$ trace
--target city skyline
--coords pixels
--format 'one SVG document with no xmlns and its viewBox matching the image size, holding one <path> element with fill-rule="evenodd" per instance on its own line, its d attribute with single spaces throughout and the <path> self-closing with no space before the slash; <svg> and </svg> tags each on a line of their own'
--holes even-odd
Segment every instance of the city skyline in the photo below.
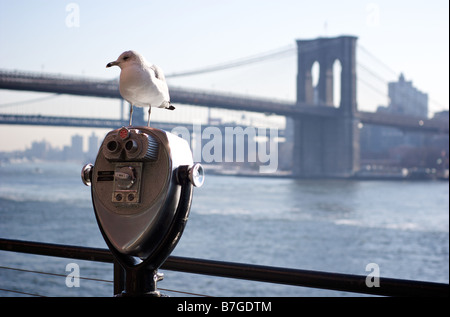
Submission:
<svg viewBox="0 0 450 317">
<path fill-rule="evenodd" d="M 66 144 L 62 146 L 53 144 L 52 142 L 44 138 L 40 139 L 30 140 L 30 144 L 23 150 L 7 151 L 0 151 L 0 154 L 6 155 L 8 154 L 31 159 L 60 160 L 68 160 L 81 161 L 85 159 L 95 159 L 100 145 L 101 138 L 93 130 L 87 138 L 77 133 L 72 135 L 70 140 L 70 144 Z"/>
</svg>

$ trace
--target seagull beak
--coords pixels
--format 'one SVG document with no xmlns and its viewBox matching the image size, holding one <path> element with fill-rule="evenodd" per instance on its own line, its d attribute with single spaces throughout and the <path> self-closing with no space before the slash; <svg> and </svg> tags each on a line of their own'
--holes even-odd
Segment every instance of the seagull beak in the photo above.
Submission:
<svg viewBox="0 0 450 317">
<path fill-rule="evenodd" d="M 120 63 L 116 61 L 114 61 L 109 63 L 105 66 L 108 68 L 114 66 L 116 66 Z"/>
</svg>

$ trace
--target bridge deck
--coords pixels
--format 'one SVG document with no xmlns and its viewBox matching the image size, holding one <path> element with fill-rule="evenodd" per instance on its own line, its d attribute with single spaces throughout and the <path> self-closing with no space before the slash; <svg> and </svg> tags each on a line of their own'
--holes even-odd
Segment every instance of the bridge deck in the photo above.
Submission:
<svg viewBox="0 0 450 317">
<path fill-rule="evenodd" d="M 187 89 L 176 87 L 170 87 L 171 101 L 175 103 L 236 110 L 248 111 L 292 117 L 303 116 L 313 116 L 334 117 L 340 115 L 340 109 L 323 105 L 296 104 L 292 102 L 262 98 L 252 98 L 238 95 L 218 93 Z M 0 70 L 0 89 L 31 91 L 78 95 L 85 96 L 112 98 L 121 98 L 118 87 L 118 81 L 58 75 L 20 72 L 15 72 Z M 402 115 L 385 114 L 366 112 L 356 112 L 355 118 L 366 124 L 390 126 L 408 130 L 413 130 L 436 133 L 449 133 L 449 128 L 448 122 L 424 118 L 420 118 Z M 40 121 L 35 116 L 29 120 Z M 109 126 L 105 121 L 99 125 L 105 124 Z"/>
</svg>

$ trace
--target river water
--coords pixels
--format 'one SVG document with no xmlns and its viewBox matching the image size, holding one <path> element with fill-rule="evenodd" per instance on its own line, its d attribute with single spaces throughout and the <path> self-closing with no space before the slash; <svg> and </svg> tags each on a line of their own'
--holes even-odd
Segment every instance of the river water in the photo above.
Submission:
<svg viewBox="0 0 450 317">
<path fill-rule="evenodd" d="M 195 190 L 190 217 L 180 242 L 172 254 L 179 256 L 332 272 L 367 275 L 366 266 L 370 263 L 377 263 L 382 277 L 387 277 L 449 283 L 449 183 L 441 181 L 367 181 L 345 180 L 301 180 L 207 175 L 204 186 Z M 82 184 L 80 177 L 82 164 L 53 162 L 25 162 L 0 165 L 0 238 L 15 239 L 84 246 L 106 248 L 96 223 L 90 196 L 90 189 Z M 89 262 L 0 251 L 0 288 L 47 296 L 112 296 L 112 264 Z M 358 296 L 357 294 L 221 278 L 162 270 L 166 277 L 157 286 L 168 296 L 186 296 L 173 290 L 216 296 Z M 66 287 L 66 277 L 70 272 L 65 269 L 68 263 L 77 263 L 81 277 L 95 278 L 106 281 L 81 280 L 79 287 Z M 53 273 L 62 276 L 46 275 L 8 269 L 6 267 Z M 0 290 L 0 296 L 22 296 L 23 294 Z"/>
</svg>

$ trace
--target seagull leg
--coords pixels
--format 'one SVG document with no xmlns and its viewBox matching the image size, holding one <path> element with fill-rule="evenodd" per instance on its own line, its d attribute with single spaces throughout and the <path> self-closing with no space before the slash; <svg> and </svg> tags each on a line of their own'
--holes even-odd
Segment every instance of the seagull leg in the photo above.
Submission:
<svg viewBox="0 0 450 317">
<path fill-rule="evenodd" d="M 133 106 L 130 102 L 130 106 L 129 119 L 129 126 L 133 125 L 132 124 L 132 116 L 133 110 Z"/>
<path fill-rule="evenodd" d="M 148 120 L 147 125 L 149 128 L 150 124 L 150 120 L 151 110 L 151 106 L 149 106 L 148 115 Z"/>
</svg>

